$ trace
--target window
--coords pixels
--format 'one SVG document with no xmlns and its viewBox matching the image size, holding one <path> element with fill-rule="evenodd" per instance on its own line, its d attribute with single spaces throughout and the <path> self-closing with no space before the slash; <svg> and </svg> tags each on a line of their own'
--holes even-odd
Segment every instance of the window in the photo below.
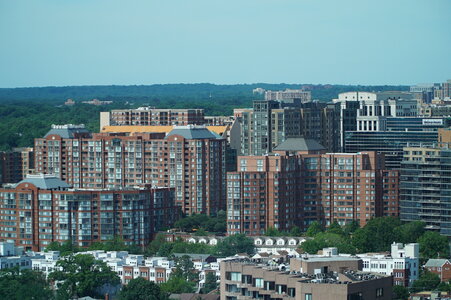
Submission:
<svg viewBox="0 0 451 300">
<path fill-rule="evenodd" d="M 264 280 L 261 278 L 255 278 L 255 287 L 263 288 L 264 286 Z"/>
<path fill-rule="evenodd" d="M 240 281 L 241 283 L 241 273 L 237 272 L 231 272 L 231 279 L 229 280 L 236 281 Z"/>
<path fill-rule="evenodd" d="M 376 297 L 382 297 L 383 295 L 383 288 L 377 288 L 376 291 Z"/>
<path fill-rule="evenodd" d="M 305 300 L 312 300 L 312 294 L 310 293 L 306 293 L 305 296 Z"/>
</svg>

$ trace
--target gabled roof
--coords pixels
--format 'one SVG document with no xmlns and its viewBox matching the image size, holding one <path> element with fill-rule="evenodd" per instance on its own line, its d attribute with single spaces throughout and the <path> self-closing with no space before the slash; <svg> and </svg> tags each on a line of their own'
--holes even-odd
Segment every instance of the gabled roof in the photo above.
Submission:
<svg viewBox="0 0 451 300">
<path fill-rule="evenodd" d="M 170 131 L 167 135 L 167 137 L 174 135 L 179 135 L 185 138 L 186 139 L 221 139 L 221 137 L 217 134 L 209 130 L 205 127 L 191 126 L 187 125 L 189 126 L 175 126 L 173 130 Z"/>
<path fill-rule="evenodd" d="M 19 182 L 18 185 L 23 183 L 27 183 L 32 184 L 40 189 L 46 190 L 62 188 L 60 189 L 66 189 L 71 187 L 69 184 L 53 175 L 39 174 L 37 175 L 27 175 L 27 178 Z"/>
<path fill-rule="evenodd" d="M 441 267 L 445 262 L 446 264 L 447 259 L 429 259 L 425 265 L 425 267 Z"/>
<path fill-rule="evenodd" d="M 288 138 L 274 149 L 274 151 L 316 151 L 325 150 L 326 148 L 314 140 L 312 139 L 308 139 L 301 137 L 294 137 L 292 138 Z"/>
</svg>

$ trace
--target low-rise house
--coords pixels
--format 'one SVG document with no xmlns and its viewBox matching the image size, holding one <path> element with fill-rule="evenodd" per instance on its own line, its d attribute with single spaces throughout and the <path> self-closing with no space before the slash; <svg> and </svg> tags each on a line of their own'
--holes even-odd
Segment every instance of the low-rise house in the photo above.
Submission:
<svg viewBox="0 0 451 300">
<path fill-rule="evenodd" d="M 425 265 L 424 267 L 429 271 L 438 275 L 439 275 L 440 278 L 442 282 L 448 282 L 451 278 L 451 262 L 447 259 L 429 259 Z"/>
</svg>

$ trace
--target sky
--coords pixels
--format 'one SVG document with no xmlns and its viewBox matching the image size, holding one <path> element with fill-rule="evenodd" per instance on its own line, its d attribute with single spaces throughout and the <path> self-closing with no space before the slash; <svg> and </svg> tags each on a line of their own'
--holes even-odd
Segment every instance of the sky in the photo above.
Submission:
<svg viewBox="0 0 451 300">
<path fill-rule="evenodd" d="M 451 0 L 445 0 L 235 0 L 0 0 L 0 88 L 44 86 L 91 85 L 132 85 L 174 83 L 195 83 L 206 82 L 220 84 L 255 83 L 259 82 L 276 83 L 351 84 L 375 85 L 443 82 L 451 78 Z"/>
</svg>

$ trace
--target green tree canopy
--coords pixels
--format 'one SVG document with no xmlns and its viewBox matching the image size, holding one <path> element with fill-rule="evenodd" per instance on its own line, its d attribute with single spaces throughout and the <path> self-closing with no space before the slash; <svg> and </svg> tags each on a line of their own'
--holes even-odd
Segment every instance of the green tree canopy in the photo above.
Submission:
<svg viewBox="0 0 451 300">
<path fill-rule="evenodd" d="M 252 239 L 248 238 L 243 234 L 239 234 L 233 235 L 227 237 L 223 240 L 218 243 L 217 248 L 217 254 L 221 256 L 230 256 L 234 255 L 238 253 L 242 253 L 253 254 L 255 251 L 255 247 Z"/>
<path fill-rule="evenodd" d="M 403 286 L 398 285 L 394 285 L 393 288 L 393 294 L 394 292 L 393 299 L 396 300 L 407 300 L 409 296 L 409 293 L 407 288 Z"/>
<path fill-rule="evenodd" d="M 382 217 L 380 218 L 376 218 L 369 220 L 367 224 L 362 228 L 357 229 L 353 235 L 352 241 L 353 245 L 357 250 L 359 252 L 372 252 L 387 251 L 392 243 L 397 240 L 396 232 L 396 228 L 401 225 L 401 221 L 397 218 L 391 217 Z"/>
<path fill-rule="evenodd" d="M 161 290 L 160 286 L 153 282 L 148 281 L 141 277 L 131 280 L 126 286 L 124 286 L 119 294 L 119 300 L 164 300 L 169 299 L 167 294 Z"/>
<path fill-rule="evenodd" d="M 104 296 L 98 294 L 98 289 L 105 285 L 116 285 L 120 283 L 120 280 L 116 273 L 111 270 L 104 262 L 97 260 L 90 254 L 78 254 L 74 255 L 68 256 L 56 263 L 57 268 L 53 272 L 49 274 L 49 279 L 57 281 L 58 290 L 57 293 L 59 299 L 67 299 L 75 296 L 80 297 L 89 296 L 93 297 Z"/>
<path fill-rule="evenodd" d="M 412 292 L 429 291 L 435 290 L 438 286 L 440 283 L 440 279 L 438 275 L 433 273 L 426 270 L 424 270 L 424 271 L 419 278 L 419 279 L 413 282 L 411 289 Z"/>
<path fill-rule="evenodd" d="M 202 289 L 202 293 L 205 294 L 209 293 L 214 290 L 218 288 L 218 285 L 216 276 L 215 272 L 209 272 L 206 274 L 204 287 Z"/>
<path fill-rule="evenodd" d="M 337 247 L 339 252 L 339 253 L 343 253 L 356 254 L 356 249 L 352 245 L 349 240 L 349 239 L 341 235 L 334 233 L 325 232 L 321 232 L 316 235 L 313 239 L 304 241 L 300 246 L 303 251 L 312 254 L 316 254 L 318 251 L 328 247 Z"/>
<path fill-rule="evenodd" d="M 50 289 L 48 281 L 45 279 L 45 275 L 41 272 L 26 269 L 20 270 L 17 268 L 5 269 L 0 270 L 0 299 L 17 300 L 49 300 L 54 298 L 52 290 Z"/>
<path fill-rule="evenodd" d="M 327 228 L 327 232 L 330 233 L 341 235 L 344 235 L 344 232 L 342 228 L 338 223 L 339 222 L 335 221 Z"/>
<path fill-rule="evenodd" d="M 403 224 L 395 229 L 395 234 L 397 238 L 396 242 L 405 243 L 403 244 L 415 242 L 419 239 L 419 237 L 423 235 L 425 231 L 425 223 L 421 221 L 414 221 Z"/>
<path fill-rule="evenodd" d="M 321 225 L 318 221 L 313 221 L 315 222 L 312 222 L 307 230 L 306 235 L 310 237 L 314 237 L 317 234 L 324 231 Z"/>
<path fill-rule="evenodd" d="M 426 231 L 422 236 L 418 238 L 418 242 L 420 246 L 420 253 L 421 257 L 426 258 L 445 258 L 449 257 L 449 245 L 448 238 L 439 234 L 439 233 L 431 231 Z"/>
</svg>

